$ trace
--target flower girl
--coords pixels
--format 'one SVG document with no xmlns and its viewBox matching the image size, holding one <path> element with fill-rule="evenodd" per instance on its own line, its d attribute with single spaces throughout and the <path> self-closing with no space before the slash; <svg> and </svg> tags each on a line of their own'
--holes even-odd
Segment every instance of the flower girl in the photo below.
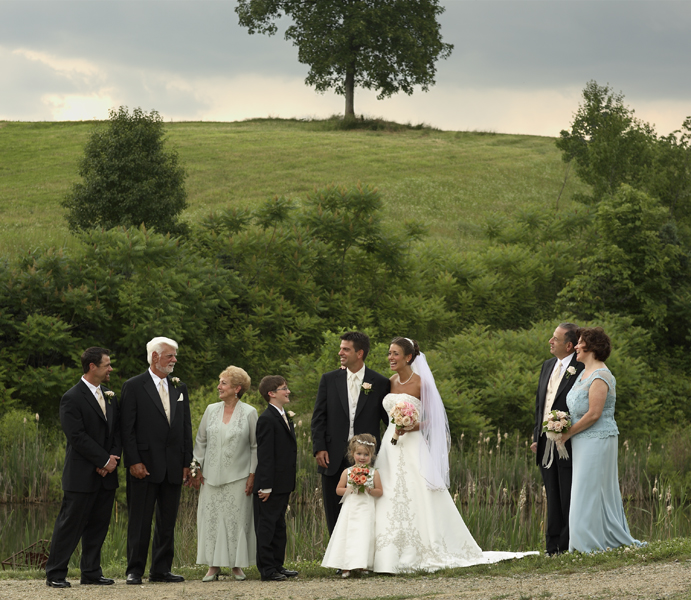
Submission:
<svg viewBox="0 0 691 600">
<path fill-rule="evenodd" d="M 375 541 L 375 512 L 374 497 L 381 497 L 383 492 L 379 475 L 372 465 L 375 458 L 376 439 L 371 434 L 357 434 L 349 441 L 348 457 L 355 464 L 343 472 L 336 491 L 337 495 L 344 496 L 341 511 L 322 562 L 322 566 L 331 568 L 342 569 L 342 578 L 350 577 L 351 571 L 356 569 L 366 571 L 373 568 Z"/>
</svg>

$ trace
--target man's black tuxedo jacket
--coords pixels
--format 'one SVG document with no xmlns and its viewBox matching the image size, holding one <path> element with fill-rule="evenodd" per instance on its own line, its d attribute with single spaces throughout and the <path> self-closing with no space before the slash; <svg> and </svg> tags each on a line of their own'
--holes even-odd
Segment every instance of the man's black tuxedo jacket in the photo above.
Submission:
<svg viewBox="0 0 691 600">
<path fill-rule="evenodd" d="M 158 392 L 148 370 L 126 381 L 122 388 L 121 407 L 121 432 L 125 464 L 126 469 L 135 464 L 143 463 L 150 474 L 142 480 L 160 484 L 166 478 L 170 484 L 182 484 L 183 468 L 188 467 L 192 460 L 193 442 L 188 392 L 185 384 L 179 382 L 176 388 L 171 381 L 171 376 L 167 378 L 168 384 L 171 419 L 169 424 Z"/>
<path fill-rule="evenodd" d="M 278 410 L 273 406 L 269 405 L 263 413 L 259 416 L 256 427 L 257 449 L 257 465 L 254 482 L 254 494 L 262 489 L 271 489 L 273 494 L 291 493 L 295 488 L 297 452 L 297 443 L 292 422 L 287 426 Z"/>
<path fill-rule="evenodd" d="M 100 386 L 106 403 L 106 414 L 105 418 L 98 402 L 86 384 L 82 380 L 65 393 L 62 398 L 59 411 L 61 424 L 67 440 L 65 459 L 62 480 L 63 491 L 76 492 L 95 492 L 102 486 L 106 489 L 114 489 L 118 487 L 117 469 L 103 478 L 95 469 L 104 467 L 112 455 L 121 456 L 120 422 L 117 400 L 106 396 L 107 388 Z"/>
<path fill-rule="evenodd" d="M 558 358 L 554 357 L 544 362 L 541 370 L 536 398 L 535 421 L 535 425 L 533 435 L 533 441 L 539 443 L 542 432 L 542 424 L 544 420 L 544 411 L 548 384 Z M 551 410 L 558 410 L 568 412 L 566 397 L 585 366 L 576 360 L 576 353 L 574 353 L 567 368 L 574 367 L 576 371 L 575 375 L 570 375 L 565 371 L 559 384 L 553 405 Z M 570 464 L 572 454 L 570 440 L 566 442 L 566 447 L 569 454 L 569 459 L 559 459 L 561 465 L 566 461 Z M 542 462 L 542 454 L 538 451 L 536 454 L 536 461 L 538 465 Z"/>
<path fill-rule="evenodd" d="M 333 476 L 339 469 L 346 452 L 348 441 L 350 418 L 347 377 L 347 369 L 340 369 L 323 374 L 320 381 L 311 424 L 314 455 L 323 450 L 329 451 L 329 469 L 317 468 L 320 473 Z M 372 434 L 377 440 L 377 448 L 380 443 L 380 422 L 388 423 L 388 415 L 382 405 L 383 398 L 390 392 L 390 381 L 382 375 L 366 367 L 363 383 L 370 383 L 372 387 L 368 393 L 361 388 L 354 420 L 354 434 L 367 433 Z"/>
</svg>

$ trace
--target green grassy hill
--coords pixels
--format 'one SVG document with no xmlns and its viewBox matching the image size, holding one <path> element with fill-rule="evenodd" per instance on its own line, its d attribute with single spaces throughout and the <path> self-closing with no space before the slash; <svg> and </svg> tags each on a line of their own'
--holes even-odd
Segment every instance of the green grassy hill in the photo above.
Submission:
<svg viewBox="0 0 691 600">
<path fill-rule="evenodd" d="M 480 238 L 482 225 L 488 213 L 511 214 L 523 206 L 536 204 L 553 211 L 564 180 L 565 166 L 552 138 L 472 132 L 448 132 L 416 128 L 395 127 L 388 130 L 334 130 L 328 121 L 259 120 L 227 123 L 167 123 L 168 141 L 178 152 L 189 173 L 187 184 L 189 207 L 182 218 L 192 223 L 215 209 L 236 206 L 250 206 L 275 194 L 299 198 L 328 183 L 351 185 L 360 182 L 378 187 L 385 198 L 387 220 L 414 219 L 429 225 L 431 236 L 461 249 L 473 248 Z M 5 256 L 40 244 L 71 245 L 60 201 L 79 177 L 77 169 L 87 138 L 98 122 L 27 123 L 23 122 L 0 122 L 0 252 Z M 573 176 L 566 182 L 558 208 L 568 208 L 572 194 L 583 187 Z"/>
</svg>

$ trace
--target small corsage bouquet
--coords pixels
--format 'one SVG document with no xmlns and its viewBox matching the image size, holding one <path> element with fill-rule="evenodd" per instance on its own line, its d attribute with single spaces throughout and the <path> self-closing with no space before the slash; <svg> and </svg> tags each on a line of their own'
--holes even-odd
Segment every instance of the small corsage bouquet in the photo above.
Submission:
<svg viewBox="0 0 691 600">
<path fill-rule="evenodd" d="M 572 376 L 576 374 L 576 368 L 572 366 L 569 366 L 566 370 L 566 378 L 567 380 Z"/>
<path fill-rule="evenodd" d="M 190 475 L 191 477 L 196 479 L 198 475 L 201 470 L 201 464 L 195 459 L 194 458 L 190 464 Z"/>
<path fill-rule="evenodd" d="M 171 380 L 172 383 L 174 388 L 177 388 L 180 383 L 180 378 L 178 377 L 172 377 Z"/>
<path fill-rule="evenodd" d="M 412 403 L 405 401 L 398 401 L 390 413 L 391 421 L 396 427 L 391 439 L 391 444 L 396 445 L 401 431 L 411 431 L 419 422 L 419 413 L 417 409 Z"/>
<path fill-rule="evenodd" d="M 108 390 L 104 392 L 105 397 L 109 399 L 112 399 L 115 395 L 114 391 Z"/>
<path fill-rule="evenodd" d="M 368 395 L 370 392 L 372 388 L 372 384 L 367 382 L 363 382 L 362 387 L 362 389 L 365 395 Z"/>
<path fill-rule="evenodd" d="M 554 448 L 556 446 L 559 458 L 568 459 L 569 455 L 565 445 L 560 443 L 562 437 L 562 433 L 568 431 L 572 424 L 570 415 L 563 411 L 552 410 L 547 416 L 547 420 L 543 422 L 542 432 L 546 433 L 547 441 L 543 458 L 542 463 L 544 467 L 549 468 L 552 463 Z"/>
<path fill-rule="evenodd" d="M 374 470 L 368 467 L 360 467 L 356 466 L 350 469 L 347 482 L 349 487 L 351 488 L 351 493 L 365 493 L 366 488 L 374 488 L 373 476 Z"/>
</svg>

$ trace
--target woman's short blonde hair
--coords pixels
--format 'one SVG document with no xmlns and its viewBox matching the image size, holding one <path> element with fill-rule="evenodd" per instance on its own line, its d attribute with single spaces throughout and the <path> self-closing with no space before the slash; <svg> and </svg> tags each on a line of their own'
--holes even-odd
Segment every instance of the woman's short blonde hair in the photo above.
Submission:
<svg viewBox="0 0 691 600">
<path fill-rule="evenodd" d="M 219 378 L 226 378 L 232 386 L 242 386 L 242 390 L 238 393 L 238 397 L 240 397 L 251 388 L 251 378 L 243 368 L 230 365 L 225 370 L 220 373 Z"/>
</svg>

